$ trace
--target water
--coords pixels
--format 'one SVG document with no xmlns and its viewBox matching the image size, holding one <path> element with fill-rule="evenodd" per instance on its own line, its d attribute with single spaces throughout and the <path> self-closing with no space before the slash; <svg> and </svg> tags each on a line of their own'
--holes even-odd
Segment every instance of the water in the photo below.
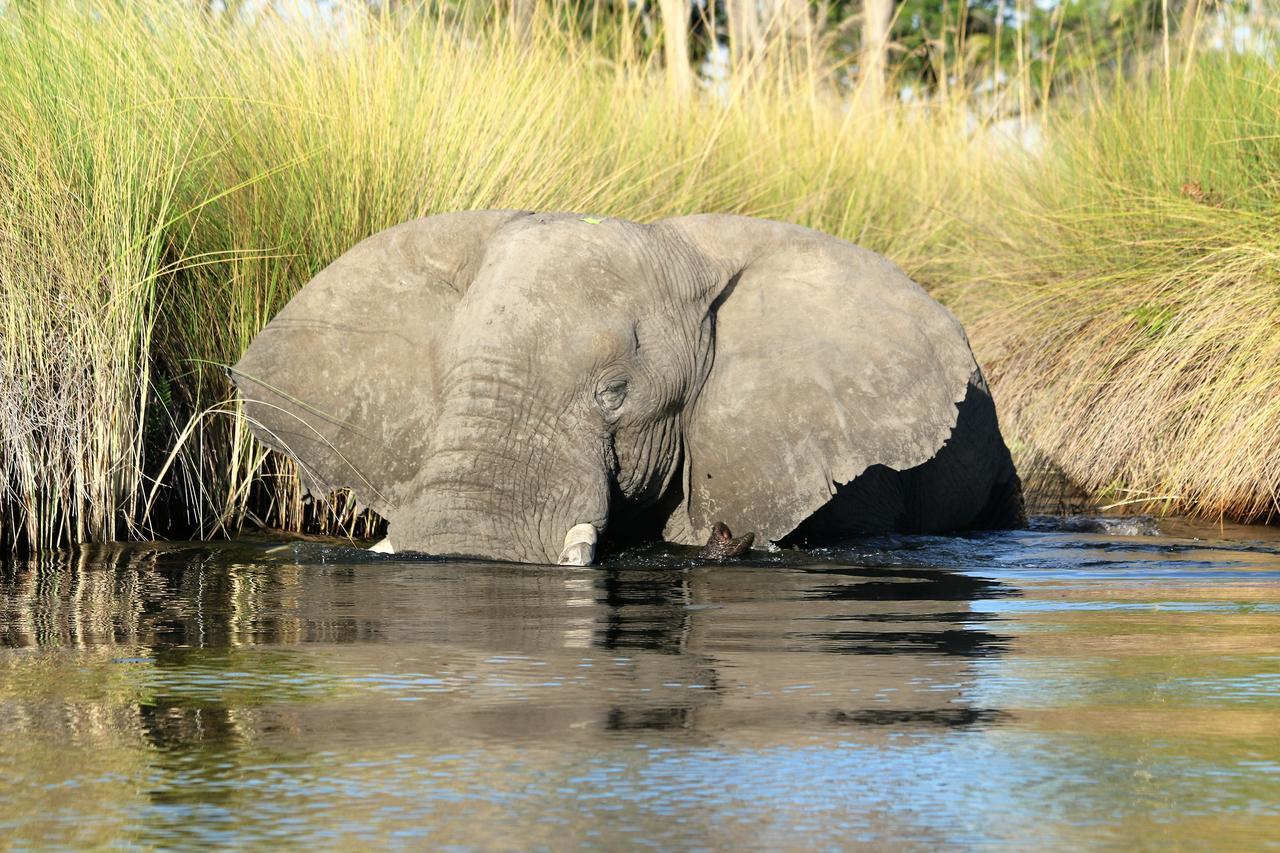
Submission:
<svg viewBox="0 0 1280 853">
<path fill-rule="evenodd" d="M 1031 531 L 964 537 L 885 537 L 839 551 L 775 554 L 735 565 L 700 565 L 679 552 L 654 550 L 585 570 L 384 558 L 325 543 L 267 541 L 94 548 L 0 569 L 0 838 L 13 847 L 268 845 L 561 849 L 568 846 L 747 849 L 898 844 L 908 846 L 1259 846 L 1280 838 L 1280 533 L 1269 529 L 1040 520 Z"/>
</svg>

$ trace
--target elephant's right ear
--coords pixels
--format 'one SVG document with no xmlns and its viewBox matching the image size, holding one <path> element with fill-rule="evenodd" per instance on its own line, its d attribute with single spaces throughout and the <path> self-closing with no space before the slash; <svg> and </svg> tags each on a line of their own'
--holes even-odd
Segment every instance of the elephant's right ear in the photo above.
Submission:
<svg viewBox="0 0 1280 853">
<path fill-rule="evenodd" d="M 528 214 L 511 211 L 477 211 L 434 216 L 393 227 L 358 243 L 307 283 L 258 335 L 231 372 L 255 436 L 271 448 L 284 452 L 297 463 L 307 490 L 320 496 L 343 486 L 352 489 L 359 501 L 384 516 L 399 503 L 401 487 L 416 473 L 433 430 L 436 402 L 434 361 L 439 339 L 450 324 L 454 308 L 474 277 L 488 241 L 506 224 Z"/>
</svg>

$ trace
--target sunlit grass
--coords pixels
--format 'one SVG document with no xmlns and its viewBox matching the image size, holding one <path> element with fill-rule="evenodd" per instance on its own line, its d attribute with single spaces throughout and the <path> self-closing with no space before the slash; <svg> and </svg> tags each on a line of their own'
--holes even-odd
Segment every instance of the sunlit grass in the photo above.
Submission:
<svg viewBox="0 0 1280 853">
<path fill-rule="evenodd" d="M 1280 72 L 1262 58 L 1215 56 L 1119 82 L 1049 115 L 1046 135 L 1053 145 L 1044 158 L 1025 162 L 1018 179 L 989 190 L 1002 219 L 971 254 L 978 278 L 948 294 L 964 316 L 991 375 L 1007 431 L 1022 440 L 1034 455 L 1048 458 L 1105 504 L 1256 520 L 1280 515 L 1280 228 Z"/>
<path fill-rule="evenodd" d="M 966 224 L 949 211 L 971 208 L 981 165 L 960 101 L 861 115 L 822 85 L 820 69 L 763 68 L 684 102 L 672 96 L 659 70 L 629 51 L 622 36 L 593 43 L 542 21 L 525 42 L 500 23 L 352 14 L 335 30 L 261 18 L 250 28 L 191 14 L 176 4 L 142 2 L 84 11 L 49 3 L 25 15 L 15 3 L 0 18 L 0 354 L 0 541 L 42 547 L 131 535 L 233 532 L 246 518 L 277 526 L 367 532 L 373 521 L 342 502 L 308 510 L 289 466 L 252 442 L 220 366 L 234 362 L 257 330 L 309 277 L 364 236 L 405 219 L 451 210 L 502 207 L 577 210 L 642 219 L 713 210 L 772 216 L 819 227 L 888 253 L 910 272 L 937 279 Z"/>
<path fill-rule="evenodd" d="M 140 2 L 85 11 L 72 4 L 6 5 L 0 23 L 0 544 L 44 547 L 129 536 L 218 534 L 251 523 L 368 535 L 377 521 L 344 500 L 304 505 L 292 467 L 253 442 L 222 371 L 302 283 L 361 238 L 407 218 L 471 208 L 567 209 L 646 220 L 696 211 L 740 212 L 805 223 L 884 252 L 946 300 L 964 320 L 991 379 L 1009 441 L 1024 459 L 1048 460 L 1105 504 L 1255 519 L 1273 517 L 1280 505 L 1280 181 L 1280 74 L 1261 59 L 1184 56 L 1111 80 L 1085 74 L 1066 97 L 1021 120 L 1039 128 L 1042 149 L 1028 155 L 993 133 L 964 91 L 873 111 L 831 86 L 831 69 L 781 53 L 681 101 L 624 26 L 590 40 L 544 17 L 526 40 L 480 13 L 449 18 L 350 12 L 336 28 L 261 17 L 251 25 L 195 15 L 176 3 Z M 1027 78 L 1012 81 L 1009 103 L 1032 104 Z"/>
</svg>

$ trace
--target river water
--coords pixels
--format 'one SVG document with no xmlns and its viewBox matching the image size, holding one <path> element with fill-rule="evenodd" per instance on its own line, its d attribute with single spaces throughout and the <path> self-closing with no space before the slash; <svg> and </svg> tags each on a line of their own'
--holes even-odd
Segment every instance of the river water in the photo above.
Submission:
<svg viewBox="0 0 1280 853">
<path fill-rule="evenodd" d="M 254 538 L 231 543 L 96 547 L 0 567 L 0 838 L 15 847 L 267 845 L 548 849 L 575 846 L 727 849 L 968 846 L 1257 846 L 1280 839 L 1280 534 L 1273 529 L 1040 518 L 1032 530 L 961 537 L 878 538 L 833 551 L 761 553 L 740 564 L 702 565 L 673 548 L 620 556 L 601 567 L 574 569 L 379 557 L 334 544 Z"/>
</svg>

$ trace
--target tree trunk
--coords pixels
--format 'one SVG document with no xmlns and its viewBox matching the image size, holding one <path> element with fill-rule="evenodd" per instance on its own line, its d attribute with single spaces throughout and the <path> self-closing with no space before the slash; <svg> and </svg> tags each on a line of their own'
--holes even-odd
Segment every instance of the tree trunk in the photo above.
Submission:
<svg viewBox="0 0 1280 853">
<path fill-rule="evenodd" d="M 1185 0 L 1181 12 L 1179 26 L 1179 30 L 1184 39 L 1189 39 L 1197 23 L 1197 19 L 1201 13 L 1202 7 L 1200 0 Z"/>
<path fill-rule="evenodd" d="M 756 0 L 725 0 L 724 6 L 729 33 L 731 65 L 735 72 L 740 70 L 758 53 L 761 46 L 761 29 Z"/>
<path fill-rule="evenodd" d="M 687 99 L 693 88 L 692 71 L 689 59 L 689 18 L 690 8 L 687 0 L 659 0 L 660 12 L 663 24 L 664 57 L 670 86 L 678 99 Z"/>
<path fill-rule="evenodd" d="M 889 32 L 893 17 L 893 0 L 863 0 L 863 15 L 861 35 L 859 94 L 864 106 L 875 108 L 884 102 L 888 60 Z"/>
<path fill-rule="evenodd" d="M 519 39 L 527 43 L 532 40 L 533 21 L 536 11 L 538 0 L 509 0 L 509 7 L 510 23 Z"/>
<path fill-rule="evenodd" d="M 807 45 L 815 36 L 815 24 L 812 13 L 810 0 L 774 0 L 773 23 L 783 41 L 794 46 Z"/>
</svg>

